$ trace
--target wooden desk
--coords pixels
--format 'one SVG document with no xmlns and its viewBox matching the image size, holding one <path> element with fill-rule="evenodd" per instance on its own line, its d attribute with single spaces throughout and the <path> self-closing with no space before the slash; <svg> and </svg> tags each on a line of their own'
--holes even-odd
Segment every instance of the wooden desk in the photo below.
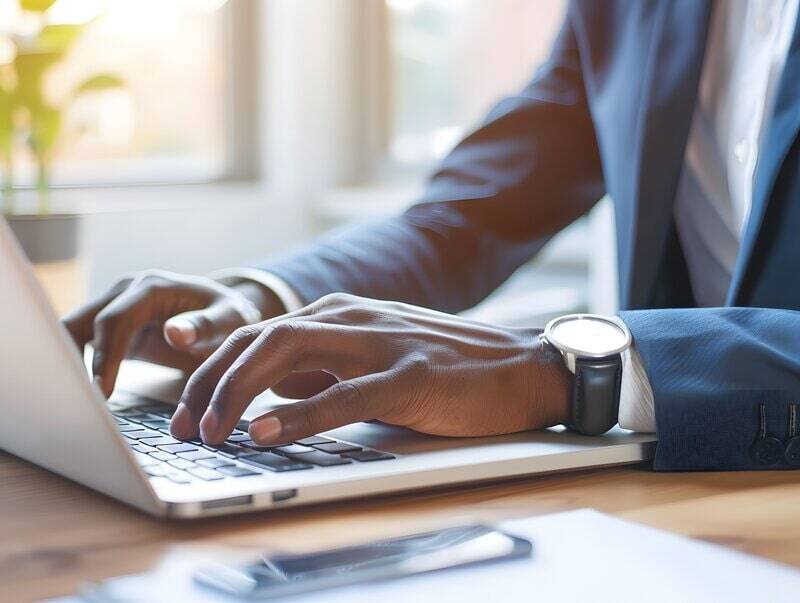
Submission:
<svg viewBox="0 0 800 603">
<path fill-rule="evenodd" d="M 594 470 L 442 491 L 428 492 L 185 523 L 169 523 L 152 519 L 117 502 L 0 452 L 0 601 L 25 601 L 75 592 L 84 582 L 148 569 L 170 545 L 183 542 L 201 542 L 297 550 L 338 545 L 470 520 L 490 521 L 584 507 L 590 507 L 621 517 L 728 546 L 800 567 L 800 475 L 796 472 L 658 474 L 641 467 Z"/>
<path fill-rule="evenodd" d="M 621 517 L 728 546 L 800 567 L 800 481 L 796 472 L 658 474 L 641 467 L 585 471 L 472 487 L 347 502 L 187 523 L 161 522 L 6 454 L 0 453 L 0 601 L 25 601 L 75 592 L 83 582 L 148 569 L 172 543 L 200 542 L 295 550 L 337 545 L 464 521 L 478 520 L 489 521 L 583 507 L 591 507 Z"/>
</svg>

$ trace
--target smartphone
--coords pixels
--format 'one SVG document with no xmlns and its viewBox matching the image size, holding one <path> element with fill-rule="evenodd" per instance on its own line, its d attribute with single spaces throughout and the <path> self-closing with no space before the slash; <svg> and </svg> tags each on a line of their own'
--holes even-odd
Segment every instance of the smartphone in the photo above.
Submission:
<svg viewBox="0 0 800 603">
<path fill-rule="evenodd" d="M 253 600 L 270 599 L 358 583 L 396 578 L 482 563 L 531 556 L 533 547 L 530 541 L 481 525 L 468 525 L 370 543 L 363 545 L 304 554 L 269 556 L 255 562 L 238 566 L 219 565 L 203 568 L 194 574 L 194 580 L 203 585 L 236 597 Z"/>
</svg>

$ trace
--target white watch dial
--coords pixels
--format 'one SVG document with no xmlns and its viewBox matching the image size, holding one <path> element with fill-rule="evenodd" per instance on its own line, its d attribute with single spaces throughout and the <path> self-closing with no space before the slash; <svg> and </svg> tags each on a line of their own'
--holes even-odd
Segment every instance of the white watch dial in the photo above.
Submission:
<svg viewBox="0 0 800 603">
<path fill-rule="evenodd" d="M 545 334 L 547 339 L 560 350 L 583 356 L 598 357 L 607 356 L 621 352 L 630 345 L 630 333 L 624 325 L 611 318 L 593 315 L 578 314 L 566 316 L 554 320 L 548 324 Z"/>
</svg>

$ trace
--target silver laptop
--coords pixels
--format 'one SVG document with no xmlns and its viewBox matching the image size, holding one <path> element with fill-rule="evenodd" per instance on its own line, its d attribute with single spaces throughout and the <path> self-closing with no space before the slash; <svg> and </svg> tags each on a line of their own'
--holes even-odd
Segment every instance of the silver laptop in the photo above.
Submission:
<svg viewBox="0 0 800 603">
<path fill-rule="evenodd" d="M 233 513 L 529 475 L 639 462 L 651 458 L 656 437 L 616 429 L 603 437 L 589 438 L 555 429 L 496 437 L 455 439 L 420 435 L 404 429 L 373 423 L 351 425 L 281 447 L 259 448 L 248 439 L 246 422 L 241 423 L 223 447 L 209 447 L 198 441 L 179 442 L 169 435 L 169 419 L 173 405 L 132 393 L 117 393 L 108 402 L 88 378 L 84 361 L 57 318 L 5 221 L 0 219 L 0 330 L 2 341 L 0 363 L 0 449 L 157 516 L 186 518 Z"/>
</svg>

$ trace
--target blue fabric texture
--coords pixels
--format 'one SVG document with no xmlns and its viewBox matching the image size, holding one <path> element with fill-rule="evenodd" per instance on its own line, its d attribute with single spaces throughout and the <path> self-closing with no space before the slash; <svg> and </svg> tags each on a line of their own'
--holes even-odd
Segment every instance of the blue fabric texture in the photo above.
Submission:
<svg viewBox="0 0 800 603">
<path fill-rule="evenodd" d="M 285 279 L 307 303 L 335 291 L 418 304 L 450 312 L 464 310 L 484 298 L 567 224 L 585 214 L 606 193 L 615 203 L 622 319 L 630 326 L 654 391 L 659 442 L 654 468 L 662 470 L 760 469 L 792 467 L 785 459 L 767 467 L 755 461 L 750 451 L 760 432 L 760 407 L 765 404 L 767 433 L 786 442 L 790 403 L 800 403 L 800 46 L 800 32 L 795 33 L 756 172 L 751 219 L 746 229 L 725 308 L 685 308 L 688 279 L 674 232 L 673 205 L 700 77 L 712 2 L 705 0 L 588 0 L 571 2 L 550 57 L 521 92 L 499 102 L 483 121 L 440 163 L 420 201 L 400 216 L 336 232 L 315 244 L 258 266 Z"/>
</svg>

